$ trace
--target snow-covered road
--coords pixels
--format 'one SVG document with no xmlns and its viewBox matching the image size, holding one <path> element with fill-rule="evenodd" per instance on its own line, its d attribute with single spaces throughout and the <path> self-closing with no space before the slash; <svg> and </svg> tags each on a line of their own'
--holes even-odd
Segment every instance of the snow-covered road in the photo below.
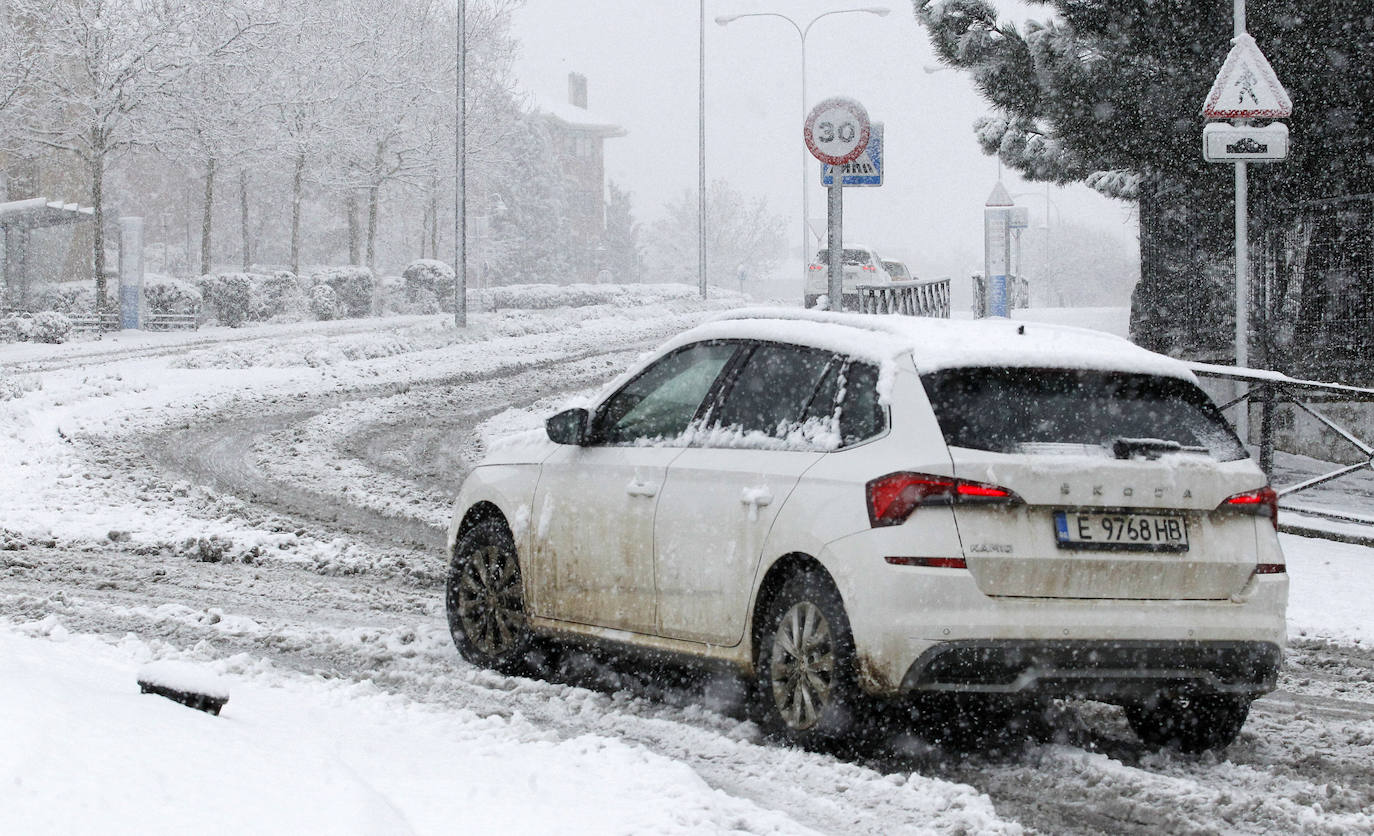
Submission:
<svg viewBox="0 0 1374 836">
<path fill-rule="evenodd" d="M 1294 590 L 1290 652 L 1279 692 L 1258 702 L 1239 741 L 1223 753 L 1197 758 L 1143 751 L 1115 709 L 1091 703 L 1066 703 L 1050 744 L 1019 745 L 993 756 L 959 756 L 896 730 L 849 758 L 785 749 L 765 741 L 739 708 L 740 683 L 682 671 L 643 674 L 623 665 L 568 653 L 548 680 L 510 678 L 470 668 L 452 650 L 441 609 L 442 557 L 434 546 L 456 486 L 485 439 L 529 426 L 563 399 L 601 384 L 647 347 L 734 300 L 703 303 L 667 287 L 601 306 L 477 314 L 464 333 L 437 317 L 207 331 L 189 335 L 122 335 L 59 347 L 1 346 L 0 412 L 0 739 L 17 742 L 0 755 L 0 809 L 18 811 L 21 832 L 299 832 L 304 820 L 327 832 L 673 832 L 826 833 L 987 832 L 1374 832 L 1374 549 L 1285 536 Z M 136 667 L 158 657 L 198 660 L 227 678 L 234 696 L 218 721 L 137 693 Z M 179 766 L 187 758 L 219 781 L 193 782 Z"/>
</svg>

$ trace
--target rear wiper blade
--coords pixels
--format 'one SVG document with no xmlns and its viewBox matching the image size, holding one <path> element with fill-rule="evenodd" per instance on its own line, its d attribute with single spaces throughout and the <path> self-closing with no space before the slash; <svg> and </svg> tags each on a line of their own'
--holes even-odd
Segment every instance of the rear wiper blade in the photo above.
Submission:
<svg viewBox="0 0 1374 836">
<path fill-rule="evenodd" d="M 1200 446 L 1188 446 L 1172 440 L 1149 438 L 1118 438 L 1113 440 L 1111 449 L 1116 459 L 1128 459 L 1139 456 L 1149 459 L 1157 459 L 1168 453 L 1192 453 L 1209 454 L 1210 449 Z"/>
</svg>

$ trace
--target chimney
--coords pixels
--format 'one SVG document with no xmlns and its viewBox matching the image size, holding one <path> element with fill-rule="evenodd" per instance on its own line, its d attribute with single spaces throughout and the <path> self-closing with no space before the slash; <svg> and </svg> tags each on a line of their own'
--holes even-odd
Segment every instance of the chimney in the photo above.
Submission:
<svg viewBox="0 0 1374 836">
<path fill-rule="evenodd" d="M 584 110 L 587 108 L 587 80 L 584 75 L 577 73 L 569 73 L 568 79 L 569 91 L 569 103 Z"/>
</svg>

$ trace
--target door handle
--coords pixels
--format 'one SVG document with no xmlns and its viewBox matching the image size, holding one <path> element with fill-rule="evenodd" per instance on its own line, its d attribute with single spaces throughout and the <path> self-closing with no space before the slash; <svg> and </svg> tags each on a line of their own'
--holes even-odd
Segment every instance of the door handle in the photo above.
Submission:
<svg viewBox="0 0 1374 836">
<path fill-rule="evenodd" d="M 766 485 L 752 488 L 746 488 L 742 491 L 740 500 L 748 509 L 748 518 L 751 523 L 759 520 L 759 509 L 770 504 L 773 499 L 773 495 Z"/>
<path fill-rule="evenodd" d="M 658 485 L 641 481 L 637 479 L 633 479 L 626 484 L 626 493 L 631 496 L 648 497 L 652 497 L 656 495 L 658 489 Z"/>
<path fill-rule="evenodd" d="M 746 488 L 742 491 L 740 501 L 743 504 L 755 507 L 762 507 L 771 504 L 773 497 L 771 492 L 765 485 L 760 487 Z"/>
</svg>

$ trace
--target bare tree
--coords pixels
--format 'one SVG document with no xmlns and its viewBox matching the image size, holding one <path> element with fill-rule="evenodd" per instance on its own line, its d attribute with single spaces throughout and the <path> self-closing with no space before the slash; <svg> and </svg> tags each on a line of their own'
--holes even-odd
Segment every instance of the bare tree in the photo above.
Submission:
<svg viewBox="0 0 1374 836">
<path fill-rule="evenodd" d="M 750 199 L 738 192 L 725 179 L 711 182 L 707 192 L 707 259 L 711 284 L 733 284 L 738 266 L 742 265 L 752 274 L 764 273 L 778 262 L 785 248 L 782 218 L 770 212 L 765 198 Z M 686 192 L 667 206 L 667 215 L 653 225 L 648 243 L 652 274 L 677 281 L 693 281 L 697 270 L 698 207 L 695 194 Z"/>
<path fill-rule="evenodd" d="M 203 62 L 232 51 L 255 26 L 252 12 L 226 3 L 206 4 L 183 0 L 10 0 L 11 12 L 31 34 L 36 48 L 30 86 L 45 105 L 31 113 L 27 133 L 30 140 L 49 149 L 71 153 L 89 170 L 95 223 L 93 256 L 98 310 L 107 309 L 104 228 L 104 180 L 111 157 L 128 148 L 151 141 L 147 123 L 142 120 L 151 104 L 168 95 L 170 87 Z M 204 44 L 188 34 L 208 27 L 219 34 Z M 219 17 L 216 27 L 203 26 L 206 16 Z"/>
<path fill-rule="evenodd" d="M 214 198 L 217 173 L 230 165 L 240 165 L 240 202 L 247 205 L 246 160 L 263 149 L 261 125 L 266 104 L 262 94 L 261 41 L 271 26 L 262 23 L 257 30 L 238 42 L 238 49 L 211 54 L 187 70 L 149 109 L 155 116 L 149 129 L 160 152 L 204 171 L 204 193 L 201 218 L 200 273 L 212 272 Z M 203 28 L 188 34 L 200 44 L 198 51 L 206 54 L 224 36 L 221 18 L 205 16 L 195 22 Z M 244 250 L 244 270 L 248 269 L 247 236 L 245 231 Z"/>
<path fill-rule="evenodd" d="M 356 25 L 358 18 L 347 0 L 287 0 L 291 19 L 281 28 L 268 48 L 273 62 L 271 75 L 265 84 L 269 109 L 273 112 L 273 125 L 283 150 L 289 155 L 291 174 L 290 270 L 300 273 L 302 236 L 301 231 L 302 210 L 309 168 L 337 147 L 343 138 L 346 115 L 341 103 L 366 82 L 370 69 L 353 59 L 354 51 L 366 44 Z"/>
</svg>

